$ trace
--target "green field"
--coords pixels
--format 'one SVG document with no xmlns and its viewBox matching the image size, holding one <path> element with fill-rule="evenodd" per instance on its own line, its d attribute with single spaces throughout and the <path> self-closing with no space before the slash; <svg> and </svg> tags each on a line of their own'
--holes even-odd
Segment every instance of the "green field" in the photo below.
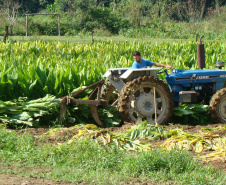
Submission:
<svg viewBox="0 0 226 185">
<path fill-rule="evenodd" d="M 59 103 L 51 102 L 52 98 L 45 97 L 49 94 L 57 98 L 64 96 L 83 86 L 87 86 L 100 80 L 105 72 L 110 68 L 131 67 L 133 61 L 132 52 L 136 50 L 140 51 L 143 57 L 155 62 L 166 64 L 171 64 L 174 68 L 185 69 L 197 69 L 197 56 L 196 51 L 197 43 L 193 41 L 171 40 L 151 40 L 153 41 L 144 40 L 126 41 L 121 38 L 120 43 L 117 36 L 115 41 L 110 40 L 103 42 L 103 41 L 85 44 L 78 40 L 78 42 L 72 39 L 68 42 L 64 42 L 56 39 L 69 39 L 69 37 L 48 37 L 48 39 L 42 36 L 41 40 L 31 41 L 9 41 L 6 43 L 0 43 L 0 61 L 2 65 L 0 67 L 0 78 L 1 120 L 6 121 L 36 125 L 41 115 L 48 115 L 53 112 L 57 113 L 56 108 Z M 205 46 L 206 68 L 210 69 L 215 68 L 214 63 L 218 61 L 224 61 L 226 57 L 226 45 L 224 41 L 204 41 Z M 83 105 L 77 110 L 73 110 L 73 118 L 80 122 L 85 123 L 90 122 L 90 114 L 87 110 L 87 106 Z M 208 116 L 203 116 L 203 120 L 197 115 L 193 124 L 200 122 L 203 124 L 211 122 Z M 54 123 L 58 120 L 58 116 L 49 116 Z M 43 122 L 48 125 L 50 119 L 44 119 Z M 28 100 L 34 100 L 40 98 L 45 98 L 37 100 L 37 104 Z M 77 116 L 79 109 L 83 113 Z M 105 120 L 111 125 L 112 120 Z M 164 79 L 164 74 L 159 77 Z M 185 124 L 190 120 L 186 119 Z M 22 99 L 18 97 L 27 97 Z M 19 37 L 14 38 L 19 40 Z M 101 113 L 107 115 L 108 113 Z M 178 121 L 178 119 L 172 121 Z M 85 96 L 79 98 L 84 98 Z"/>
<path fill-rule="evenodd" d="M 197 43 L 191 40 L 127 39 L 122 37 L 106 38 L 101 38 L 93 43 L 90 42 L 90 38 L 70 37 L 12 37 L 5 43 L 0 43 L 0 118 L 1 122 L 0 129 L 0 173 L 6 173 L 38 178 L 61 180 L 78 183 L 99 184 L 109 184 L 144 183 L 173 184 L 222 184 L 226 181 L 225 172 L 211 167 L 205 167 L 199 164 L 207 161 L 225 160 L 225 135 L 219 135 L 215 133 L 225 133 L 225 126 L 212 126 L 208 128 L 197 129 L 195 134 L 183 131 L 183 126 L 158 127 L 145 123 L 134 127 L 130 126 L 115 133 L 120 127 L 101 129 L 91 125 L 78 125 L 74 127 L 64 128 L 58 123 L 59 113 L 59 102 L 56 98 L 61 97 L 77 89 L 91 84 L 101 79 L 103 74 L 110 68 L 130 67 L 133 61 L 132 52 L 136 50 L 142 52 L 142 57 L 159 63 L 170 64 L 175 68 L 184 69 L 197 69 L 197 56 L 196 51 Z M 202 40 L 205 45 L 206 68 L 215 69 L 214 62 L 226 60 L 226 41 L 214 41 Z M 185 124 L 207 124 L 211 121 L 206 107 L 186 106 L 191 115 L 177 118 Z M 90 111 L 87 105 L 71 108 L 67 115 L 76 123 L 91 123 Z M 29 133 L 29 129 L 24 131 L 9 130 L 10 127 L 20 129 L 26 125 L 37 127 L 58 127 L 44 132 L 40 135 Z M 105 110 L 100 110 L 100 114 L 108 126 L 114 126 L 116 116 Z M 196 109 L 203 110 L 198 114 L 194 113 Z M 178 108 L 176 113 L 181 114 Z M 175 118 L 173 123 L 178 123 Z M 39 131 L 36 127 L 34 132 Z M 205 151 L 207 155 L 201 154 Z M 187 111 L 183 109 L 182 113 Z"/>
<path fill-rule="evenodd" d="M 57 97 L 63 96 L 71 92 L 75 89 L 81 86 L 87 86 L 101 79 L 101 76 L 110 68 L 132 67 L 132 52 L 136 50 L 140 51 L 143 57 L 155 62 L 166 64 L 171 64 L 174 68 L 185 69 L 197 69 L 197 60 L 196 47 L 197 43 L 190 41 L 144 41 L 146 42 L 132 41 L 115 42 L 111 41 L 90 43 L 86 44 L 69 42 L 51 41 L 40 40 L 29 42 L 16 42 L 0 43 L 0 61 L 2 65 L 0 67 L 0 96 L 1 100 L 11 100 L 22 96 L 31 99 L 43 97 L 47 94 L 55 95 Z M 224 41 L 204 41 L 206 55 L 206 68 L 210 69 L 215 68 L 214 63 L 218 61 L 224 61 L 226 58 L 226 45 Z"/>
<path fill-rule="evenodd" d="M 171 117 L 164 126 L 155 123 L 143 122 L 134 124 L 121 119 L 118 108 L 124 109 L 128 96 L 125 92 L 119 99 L 118 107 L 113 106 L 107 107 L 98 106 L 98 113 L 100 120 L 104 122 L 106 129 L 97 126 L 91 114 L 90 106 L 86 104 L 79 104 L 72 106 L 67 106 L 66 116 L 60 121 L 60 105 L 62 97 L 103 79 L 102 75 L 110 68 L 127 68 L 132 66 L 134 51 L 139 51 L 143 58 L 156 62 L 173 66 L 169 73 L 175 68 L 185 70 L 191 70 L 198 69 L 197 62 L 197 46 L 200 36 L 204 35 L 202 41 L 205 45 L 205 55 L 206 69 L 215 69 L 215 63 L 219 61 L 226 61 L 226 1 L 222 0 L 211 1 L 185 0 L 181 1 L 175 0 L 106 0 L 102 1 L 84 0 L 41 0 L 37 1 L 19 0 L 0 1 L 0 134 L 0 184 L 110 184 L 115 185 L 122 184 L 153 185 L 226 185 L 226 124 L 220 123 L 212 124 L 217 121 L 210 114 L 212 104 L 216 105 L 224 89 L 216 94 L 217 96 L 211 105 L 195 104 L 183 104 L 176 107 L 170 107 L 168 112 Z M 93 89 L 89 89 L 74 98 L 86 101 Z M 3 37 L 6 33 L 8 25 L 8 38 L 3 41 Z M 165 81 L 165 74 L 161 73 L 158 77 Z M 147 88 L 143 88 L 144 93 L 141 97 L 147 96 L 146 92 Z M 59 22 L 61 36 L 56 36 L 59 32 Z M 131 83 L 127 87 L 129 92 L 131 88 Z M 135 80 L 134 84 L 139 84 L 139 80 Z M 125 102 L 119 101 L 124 96 Z M 33 14 L 26 17 L 25 13 Z M 104 84 L 105 91 L 108 86 Z M 33 15 L 36 13 L 45 15 Z M 102 99 L 106 98 L 101 94 Z"/>
</svg>

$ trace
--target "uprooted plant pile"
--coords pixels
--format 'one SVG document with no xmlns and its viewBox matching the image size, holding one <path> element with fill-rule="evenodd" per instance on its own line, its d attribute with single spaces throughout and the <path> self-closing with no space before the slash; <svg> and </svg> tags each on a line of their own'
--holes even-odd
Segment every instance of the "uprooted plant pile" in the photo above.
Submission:
<svg viewBox="0 0 226 185">
<path fill-rule="evenodd" d="M 226 126 L 220 126 L 213 128 L 207 128 L 203 127 L 199 132 L 194 134 L 184 131 L 183 128 L 175 128 L 169 129 L 166 127 L 159 126 L 155 126 L 147 122 L 142 123 L 134 126 L 130 129 L 124 132 L 120 133 L 109 132 L 107 129 L 101 129 L 93 125 L 77 125 L 73 127 L 67 128 L 58 128 L 52 129 L 46 133 L 42 134 L 41 138 L 51 139 L 55 139 L 61 135 L 62 136 L 68 135 L 68 133 L 73 133 L 67 139 L 69 140 L 64 140 L 65 144 L 70 144 L 79 139 L 90 138 L 94 140 L 98 143 L 102 145 L 114 144 L 118 149 L 123 150 L 134 151 L 145 150 L 147 151 L 153 148 L 156 148 L 156 145 L 153 145 L 153 141 L 162 141 L 157 147 L 161 148 L 164 150 L 185 150 L 194 152 L 198 154 L 196 158 L 198 158 L 204 161 L 219 160 L 226 163 Z M 59 148 L 62 143 L 63 142 L 59 142 Z"/>
</svg>

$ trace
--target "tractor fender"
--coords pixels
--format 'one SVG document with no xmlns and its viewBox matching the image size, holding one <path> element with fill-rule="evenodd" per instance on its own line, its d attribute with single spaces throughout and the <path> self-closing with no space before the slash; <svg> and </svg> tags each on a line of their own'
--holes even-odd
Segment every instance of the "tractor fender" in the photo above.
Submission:
<svg viewBox="0 0 226 185">
<path fill-rule="evenodd" d="M 109 69 L 102 77 L 106 77 L 118 91 L 119 92 L 120 92 L 127 82 L 131 81 L 136 78 L 143 76 L 150 76 L 157 77 L 157 70 L 158 72 L 159 68 L 143 68 L 139 69 L 125 68 L 111 68 L 113 69 Z"/>
</svg>

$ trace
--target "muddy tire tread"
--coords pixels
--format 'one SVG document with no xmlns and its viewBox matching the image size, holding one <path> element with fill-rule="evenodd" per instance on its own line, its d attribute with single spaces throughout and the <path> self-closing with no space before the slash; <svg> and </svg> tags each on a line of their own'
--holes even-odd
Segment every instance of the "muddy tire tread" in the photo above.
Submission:
<svg viewBox="0 0 226 185">
<path fill-rule="evenodd" d="M 224 89 L 219 90 L 213 95 L 211 99 L 209 108 L 210 114 L 212 118 L 215 123 L 222 123 L 222 121 L 218 113 L 218 106 L 220 102 L 222 96 L 226 95 L 226 88 L 222 88 Z"/>
<path fill-rule="evenodd" d="M 119 112 L 124 121 L 131 122 L 132 122 L 130 118 L 127 106 L 129 100 L 129 96 L 133 93 L 133 89 L 137 86 L 141 85 L 144 82 L 149 82 L 153 83 L 157 86 L 158 85 L 162 86 L 164 89 L 164 95 L 167 96 L 167 97 L 169 101 L 169 107 L 167 113 L 167 115 L 165 115 L 164 121 L 158 124 L 164 125 L 167 124 L 172 115 L 173 111 L 174 103 L 173 98 L 168 86 L 160 79 L 156 77 L 150 76 L 142 76 L 144 77 L 139 77 L 127 83 L 126 84 L 123 88 L 119 95 L 119 99 L 118 106 Z"/>
</svg>

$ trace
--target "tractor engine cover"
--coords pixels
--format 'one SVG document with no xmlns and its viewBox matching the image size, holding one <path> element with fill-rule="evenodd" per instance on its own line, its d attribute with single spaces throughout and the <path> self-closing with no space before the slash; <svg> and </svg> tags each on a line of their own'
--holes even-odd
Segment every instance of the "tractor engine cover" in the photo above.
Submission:
<svg viewBox="0 0 226 185">
<path fill-rule="evenodd" d="M 197 103 L 197 93 L 194 91 L 180 91 L 179 94 L 179 102 L 184 103 Z"/>
</svg>

